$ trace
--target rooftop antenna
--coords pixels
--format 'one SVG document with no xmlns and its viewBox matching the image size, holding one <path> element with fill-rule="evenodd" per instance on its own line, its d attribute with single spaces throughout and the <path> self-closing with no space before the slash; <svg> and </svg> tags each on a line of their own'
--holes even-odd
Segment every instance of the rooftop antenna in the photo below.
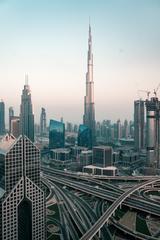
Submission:
<svg viewBox="0 0 160 240">
<path fill-rule="evenodd" d="M 25 74 L 25 85 L 28 85 L 28 74 Z"/>
</svg>

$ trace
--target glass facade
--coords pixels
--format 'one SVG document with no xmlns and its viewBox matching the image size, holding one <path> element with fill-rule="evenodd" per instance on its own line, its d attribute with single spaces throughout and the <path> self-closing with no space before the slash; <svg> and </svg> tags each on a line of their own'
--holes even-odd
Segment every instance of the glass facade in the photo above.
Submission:
<svg viewBox="0 0 160 240">
<path fill-rule="evenodd" d="M 58 121 L 52 120 L 50 120 L 49 133 L 49 147 L 50 149 L 57 148 L 63 148 L 65 145 L 65 127 L 64 123 Z"/>
<path fill-rule="evenodd" d="M 92 136 L 90 128 L 88 126 L 80 124 L 82 125 L 79 126 L 78 137 L 78 146 L 84 146 L 82 147 L 92 148 Z"/>
</svg>

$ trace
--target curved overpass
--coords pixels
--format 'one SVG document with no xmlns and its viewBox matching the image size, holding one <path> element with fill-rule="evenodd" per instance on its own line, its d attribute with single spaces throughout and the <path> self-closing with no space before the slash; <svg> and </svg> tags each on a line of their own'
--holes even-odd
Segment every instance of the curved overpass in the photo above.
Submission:
<svg viewBox="0 0 160 240">
<path fill-rule="evenodd" d="M 160 178 L 155 178 L 153 179 L 148 181 L 144 183 L 144 182 L 135 186 L 124 193 L 114 202 L 113 203 L 106 211 L 98 220 L 82 237 L 81 240 L 88 240 L 92 239 L 103 226 L 107 221 L 108 223 L 109 218 L 113 215 L 116 209 L 120 206 L 121 206 L 122 202 L 132 194 L 138 190 L 146 186 L 154 183 L 158 181 L 160 181 Z"/>
</svg>

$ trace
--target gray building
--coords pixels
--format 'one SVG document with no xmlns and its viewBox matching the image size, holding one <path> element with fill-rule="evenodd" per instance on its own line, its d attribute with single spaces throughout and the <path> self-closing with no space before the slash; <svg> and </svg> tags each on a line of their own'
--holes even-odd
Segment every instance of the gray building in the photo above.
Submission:
<svg viewBox="0 0 160 240">
<path fill-rule="evenodd" d="M 3 101 L 1 99 L 0 104 L 0 135 L 3 135 L 5 132 L 5 105 Z"/>
<path fill-rule="evenodd" d="M 27 82 L 26 82 L 24 86 L 24 88 L 22 92 L 21 98 L 20 115 L 20 130 L 21 134 L 27 136 L 33 143 L 34 141 L 34 116 L 33 112 L 32 107 L 31 95 L 30 88 Z"/>
<path fill-rule="evenodd" d="M 112 147 L 108 146 L 97 146 L 93 148 L 93 164 L 97 166 L 103 167 L 112 166 L 113 164 L 113 151 Z"/>
<path fill-rule="evenodd" d="M 41 187 L 40 172 L 40 153 L 37 147 L 26 137 L 20 136 L 17 140 L 11 135 L 7 135 L 0 141 L 0 239 L 5 240 L 42 240 L 46 239 L 45 211 L 45 195 Z"/>
<path fill-rule="evenodd" d="M 138 101 L 134 101 L 134 135 L 135 145 L 135 149 L 138 151 L 145 148 L 145 102 L 142 100 L 136 100 Z"/>
</svg>

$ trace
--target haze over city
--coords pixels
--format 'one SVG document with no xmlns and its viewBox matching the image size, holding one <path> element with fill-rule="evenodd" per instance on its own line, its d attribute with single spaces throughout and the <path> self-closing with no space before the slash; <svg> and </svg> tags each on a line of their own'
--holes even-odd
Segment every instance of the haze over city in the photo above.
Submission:
<svg viewBox="0 0 160 240">
<path fill-rule="evenodd" d="M 82 122 L 87 64 L 87 45 L 89 16 L 92 27 L 95 95 L 96 116 L 96 120 L 111 119 L 114 121 L 118 119 L 133 119 L 133 101 L 138 98 L 137 93 L 138 89 L 147 89 L 152 90 L 157 87 L 160 80 L 159 66 L 160 64 L 160 50 L 159 46 L 160 36 L 160 1 L 136 0 L 132 1 L 122 0 L 99 1 L 93 0 L 83 1 L 44 1 L 38 0 L 34 1 L 2 0 L 0 4 L 0 63 L 1 97 L 4 101 L 6 105 L 6 113 L 9 106 L 13 106 L 19 114 L 20 97 L 24 82 L 25 73 L 29 74 L 29 84 L 31 88 L 35 117 L 37 122 L 39 121 L 40 107 L 45 106 L 47 113 L 47 119 L 52 118 L 59 119 L 62 115 L 65 121 Z M 145 98 L 146 94 L 140 93 L 141 97 Z"/>
</svg>

